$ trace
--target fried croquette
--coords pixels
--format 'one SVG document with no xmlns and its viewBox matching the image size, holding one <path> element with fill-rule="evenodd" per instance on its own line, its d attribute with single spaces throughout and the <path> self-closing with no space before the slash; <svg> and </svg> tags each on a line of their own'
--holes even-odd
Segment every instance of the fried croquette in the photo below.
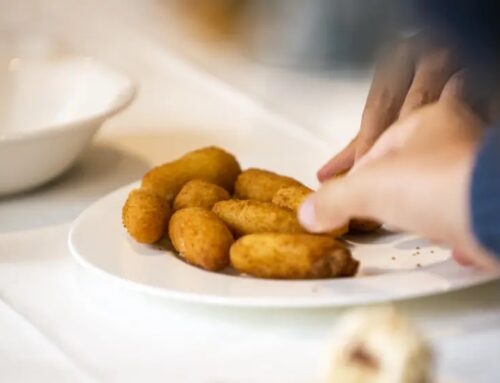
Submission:
<svg viewBox="0 0 500 383">
<path fill-rule="evenodd" d="M 298 222 L 295 213 L 288 209 L 282 208 L 270 202 L 265 202 L 250 200 L 229 200 L 227 201 L 221 201 L 216 203 L 213 208 L 213 212 L 226 223 L 236 236 L 254 233 L 270 232 L 293 233 L 299 233 L 305 231 Z"/>
<path fill-rule="evenodd" d="M 360 263 L 352 258 L 348 249 L 334 238 L 347 232 L 347 226 L 334 231 L 319 235 L 307 233 L 297 220 L 297 210 L 312 191 L 295 179 L 264 170 L 252 168 L 242 172 L 239 164 L 233 155 L 217 147 L 206 147 L 188 153 L 176 160 L 153 168 L 143 176 L 141 187 L 130 192 L 122 211 L 123 224 L 131 236 L 140 243 L 150 244 L 169 237 L 173 247 L 186 262 L 210 271 L 220 271 L 232 262 L 235 269 L 243 273 L 263 278 L 294 279 L 325 278 L 351 276 L 357 272 Z M 365 232 L 372 229 L 365 220 L 353 220 L 351 229 Z M 235 237 L 243 237 L 235 242 Z"/>
<path fill-rule="evenodd" d="M 266 202 L 270 202 L 277 191 L 283 187 L 295 185 L 302 185 L 300 182 L 292 178 L 280 175 L 266 170 L 252 168 L 242 172 L 238 177 L 235 184 L 235 198 L 242 199 L 248 199 Z"/>
<path fill-rule="evenodd" d="M 358 261 L 352 257 L 349 257 L 346 264 L 343 269 L 340 275 L 340 276 L 345 277 L 350 277 L 356 275 L 359 268 L 359 261 Z"/>
<path fill-rule="evenodd" d="M 141 243 L 151 244 L 159 240 L 165 233 L 171 213 L 171 208 L 167 201 L 160 197 L 152 191 L 145 189 L 135 189 L 129 193 L 128 197 L 122 210 L 122 221 L 124 226 L 130 235 L 137 241 Z"/>
<path fill-rule="evenodd" d="M 236 158 L 231 154 L 217 147 L 207 147 L 187 153 L 177 160 L 156 167 L 146 173 L 142 180 L 142 187 L 148 189 L 152 190 L 170 202 L 174 200 L 177 194 L 188 180 L 199 179 L 217 184 L 232 193 L 235 181 L 241 170 Z"/>
<path fill-rule="evenodd" d="M 199 207 L 211 210 L 214 204 L 217 202 L 230 199 L 230 195 L 227 190 L 215 184 L 201 180 L 196 179 L 188 182 L 185 184 L 177 195 L 172 206 L 174 211 L 184 208 L 191 207 Z"/>
<path fill-rule="evenodd" d="M 346 266 L 351 258 L 349 250 L 339 242 L 330 237 L 306 234 L 268 233 L 244 235 L 234 243 L 230 251 L 231 264 L 236 270 L 249 275 L 262 278 L 289 279 L 307 279 L 341 277 L 346 271 Z"/>
<path fill-rule="evenodd" d="M 374 220 L 361 218 L 354 218 L 350 220 L 349 225 L 349 232 L 358 233 L 370 233 L 375 231 L 379 229 L 382 225 L 380 222 Z"/>
<path fill-rule="evenodd" d="M 296 213 L 301 205 L 305 200 L 309 194 L 313 192 L 313 190 L 303 185 L 295 185 L 279 189 L 274 196 L 272 200 L 273 203 L 281 207 L 290 209 Z M 348 232 L 348 226 L 347 224 L 337 228 L 329 231 L 323 234 L 332 236 L 334 238 L 342 236 Z"/>
<path fill-rule="evenodd" d="M 234 240 L 230 231 L 222 221 L 211 211 L 198 207 L 191 207 L 176 211 L 172 216 L 169 225 L 168 232 L 173 246 L 184 259 L 190 263 L 207 270 L 213 271 L 217 271 L 222 269 L 229 265 L 229 250 Z"/>
<path fill-rule="evenodd" d="M 273 203 L 281 207 L 287 208 L 297 212 L 300 206 L 305 200 L 309 194 L 313 192 L 313 190 L 303 185 L 294 185 L 281 188 L 276 192 L 272 199 Z"/>
</svg>

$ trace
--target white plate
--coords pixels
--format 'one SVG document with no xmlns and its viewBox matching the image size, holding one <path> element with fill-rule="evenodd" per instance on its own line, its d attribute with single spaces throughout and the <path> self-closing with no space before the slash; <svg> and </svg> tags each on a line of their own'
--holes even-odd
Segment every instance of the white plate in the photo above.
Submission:
<svg viewBox="0 0 500 383">
<path fill-rule="evenodd" d="M 344 279 L 296 281 L 267 280 L 208 272 L 187 264 L 172 254 L 153 246 L 139 245 L 126 234 L 121 221 L 121 209 L 128 193 L 136 184 L 131 184 L 112 193 L 93 204 L 76 220 L 69 234 L 69 246 L 73 254 L 82 265 L 107 277 L 119 280 L 129 287 L 171 298 L 207 303 L 240 306 L 297 307 L 341 306 L 410 298 L 450 291 L 492 280 L 497 276 L 458 266 L 451 260 L 449 250 L 431 244 L 412 235 L 389 233 L 379 236 L 351 238 L 353 256 L 361 261 L 360 277 Z M 295 177 L 314 187 L 314 170 L 331 154 L 327 146 L 303 131 L 289 127 L 279 129 L 280 124 L 264 125 L 257 122 L 246 127 L 240 124 L 238 129 L 210 128 L 210 134 L 200 131 L 189 135 L 185 140 L 180 137 L 165 148 L 166 160 L 172 159 L 186 151 L 203 145 L 212 144 L 220 145 L 237 154 L 244 167 L 258 166 L 281 172 Z"/>
<path fill-rule="evenodd" d="M 173 298 L 208 303 L 245 306 L 307 307 L 320 306 L 342 306 L 409 298 L 451 291 L 491 280 L 496 276 L 457 266 L 450 258 L 449 250 L 431 245 L 427 241 L 404 234 L 388 234 L 380 237 L 360 238 L 353 242 L 353 256 L 361 261 L 361 276 L 354 278 L 326 280 L 298 281 L 267 280 L 208 272 L 189 265 L 172 254 L 153 246 L 142 245 L 134 242 L 124 231 L 121 221 L 121 209 L 128 193 L 137 183 L 120 189 L 93 204 L 76 220 L 69 236 L 69 245 L 73 254 L 82 265 L 111 277 L 119 278 L 131 287 Z"/>
</svg>

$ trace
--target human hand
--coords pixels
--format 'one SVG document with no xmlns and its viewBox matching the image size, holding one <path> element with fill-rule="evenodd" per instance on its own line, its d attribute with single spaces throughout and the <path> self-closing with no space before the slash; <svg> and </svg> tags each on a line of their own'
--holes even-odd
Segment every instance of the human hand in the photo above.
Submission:
<svg viewBox="0 0 500 383">
<path fill-rule="evenodd" d="M 362 163 L 344 177 L 329 180 L 300 207 L 299 216 L 301 223 L 310 231 L 323 232 L 345 224 L 352 217 L 369 217 L 406 231 L 413 232 L 446 244 L 457 250 L 454 254 L 463 263 L 471 263 L 487 269 L 498 265 L 475 240 L 470 225 L 469 198 L 470 180 L 476 149 L 481 136 L 480 121 L 465 105 L 453 98 L 445 98 L 421 109 L 408 117 L 395 123 L 380 140 Z"/>
<path fill-rule="evenodd" d="M 337 174 L 350 169 L 372 146 L 386 129 L 396 120 L 406 116 L 415 109 L 438 100 L 448 81 L 455 80 L 454 74 L 459 68 L 453 50 L 443 45 L 430 45 L 426 43 L 419 37 L 414 37 L 401 42 L 378 63 L 372 83 L 363 112 L 360 129 L 357 135 L 343 150 L 324 165 L 318 172 L 318 178 L 322 182 Z"/>
</svg>

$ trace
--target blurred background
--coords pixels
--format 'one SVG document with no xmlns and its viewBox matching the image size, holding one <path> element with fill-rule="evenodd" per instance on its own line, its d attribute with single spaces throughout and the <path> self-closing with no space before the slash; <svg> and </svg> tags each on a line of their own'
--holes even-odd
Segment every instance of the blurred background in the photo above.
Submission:
<svg viewBox="0 0 500 383">
<path fill-rule="evenodd" d="M 383 0 L 101 0 L 0 0 L 0 55 L 34 57 L 74 53 L 94 56 L 140 78 L 147 69 L 141 62 L 149 60 L 159 62 L 158 55 L 187 61 L 198 68 L 260 101 L 271 109 L 290 117 L 327 139 L 345 141 L 357 128 L 356 124 L 366 95 L 374 59 L 382 47 L 403 35 L 413 34 L 416 28 L 410 1 Z"/>
<path fill-rule="evenodd" d="M 406 33 L 414 27 L 409 16 L 413 14 L 410 1 L 380 0 L 204 0 L 24 0 L 16 1 L 2 0 L 1 28 L 2 45 L 17 43 L 20 38 L 33 36 L 55 37 L 73 42 L 96 39 L 115 32 L 113 24 L 122 23 L 134 30 L 149 34 L 161 35 L 177 40 L 178 47 L 189 38 L 202 44 L 215 55 L 225 50 L 236 52 L 254 60 L 274 65 L 291 66 L 314 70 L 330 68 L 362 68 L 372 60 L 380 43 L 394 38 L 401 33 Z"/>
</svg>

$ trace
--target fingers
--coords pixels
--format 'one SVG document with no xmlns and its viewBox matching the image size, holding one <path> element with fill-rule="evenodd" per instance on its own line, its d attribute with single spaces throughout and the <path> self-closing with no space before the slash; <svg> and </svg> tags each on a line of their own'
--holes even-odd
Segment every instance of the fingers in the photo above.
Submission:
<svg viewBox="0 0 500 383">
<path fill-rule="evenodd" d="M 466 253 L 461 251 L 453 250 L 452 255 L 453 259 L 459 264 L 466 267 L 474 267 L 478 268 L 482 270 L 494 272 L 500 272 L 500 264 L 494 257 L 490 255 L 485 253 L 482 249 L 473 249 L 470 253 Z"/>
<path fill-rule="evenodd" d="M 319 181 L 323 182 L 331 178 L 337 174 L 349 170 L 353 166 L 355 157 L 356 143 L 356 139 L 354 139 L 339 153 L 331 159 L 318 171 L 317 176 Z"/>
<path fill-rule="evenodd" d="M 372 147 L 359 161 L 358 160 L 352 170 L 355 171 L 371 162 L 395 152 L 401 148 L 411 136 L 417 126 L 417 119 L 411 117 L 404 120 L 394 123 L 390 128 L 386 130 Z"/>
<path fill-rule="evenodd" d="M 434 143 L 429 141 L 429 134 L 425 132 L 424 137 L 416 137 L 408 131 L 422 132 L 422 124 L 429 119 L 428 112 L 422 112 L 398 123 L 401 133 L 388 132 L 388 141 L 397 148 L 392 150 L 385 147 L 379 150 L 386 152 L 378 158 L 367 159 L 366 163 L 355 167 L 347 176 L 333 179 L 324 183 L 317 192 L 311 195 L 299 209 L 299 219 L 305 228 L 314 232 L 324 232 L 341 226 L 354 217 L 362 217 L 371 218 L 402 229 L 430 235 L 441 230 L 433 217 L 437 213 L 432 209 L 422 209 L 423 205 L 433 203 L 435 196 L 431 189 L 436 187 L 438 181 L 443 182 L 442 170 L 436 168 L 442 159 L 432 149 Z M 447 200 L 453 203 L 458 197 Z M 421 217 L 420 221 L 414 217 Z M 406 139 L 406 135 L 412 136 Z M 405 150 L 399 150 L 404 146 Z M 450 172 L 452 178 L 454 173 Z M 411 140 L 411 145 L 407 146 Z"/>
<path fill-rule="evenodd" d="M 452 256 L 455 261 L 459 264 L 463 266 L 472 266 L 473 264 L 469 257 L 468 257 L 461 252 L 456 250 L 453 250 L 452 252 Z"/>
<path fill-rule="evenodd" d="M 416 109 L 422 106 L 433 102 L 439 99 L 445 85 L 452 75 L 457 69 L 453 55 L 449 50 L 439 49 L 424 55 L 421 58 L 417 63 L 414 77 L 398 116 L 403 118 Z"/>
<path fill-rule="evenodd" d="M 489 101 L 488 104 L 486 108 L 487 110 L 485 114 L 486 114 L 486 119 L 489 121 L 498 121 L 500 118 L 500 94 L 494 94 Z"/>
<path fill-rule="evenodd" d="M 376 142 L 377 142 L 380 137 L 380 135 L 383 135 L 386 130 L 385 130 L 381 132 L 379 136 L 375 137 L 366 137 L 362 135 L 359 139 L 356 148 L 355 154 L 355 158 L 354 162 L 356 163 L 360 161 L 371 149 Z"/>
<path fill-rule="evenodd" d="M 414 55 L 411 47 L 408 42 L 401 42 L 394 51 L 380 62 L 376 70 L 363 112 L 362 117 L 360 132 L 357 142 L 356 160 L 358 159 L 369 150 L 371 146 L 384 131 L 389 126 L 397 119 L 399 112 L 412 81 L 414 68 Z"/>
<path fill-rule="evenodd" d="M 440 96 L 440 101 L 458 101 L 466 105 L 485 122 L 490 122 L 498 120 L 500 108 L 500 99 L 498 95 L 492 94 L 486 95 L 479 92 L 474 87 L 474 80 L 470 77 L 470 73 L 466 69 L 458 71 L 448 80 Z"/>
<path fill-rule="evenodd" d="M 444 99 L 453 97 L 458 98 L 464 93 L 463 78 L 463 73 L 451 76 L 456 69 L 455 59 L 449 49 L 434 49 L 430 51 L 424 51 L 417 63 L 415 63 L 415 47 L 410 41 L 404 41 L 380 62 L 376 70 L 363 112 L 360 131 L 355 139 L 341 152 L 333 158 L 318 171 L 317 177 L 322 183 L 336 174 L 343 172 L 351 168 L 354 163 L 359 163 L 368 152 L 371 159 L 378 158 L 389 152 L 395 147 L 399 146 L 410 133 L 410 130 L 389 134 L 373 151 L 372 148 L 386 130 L 400 117 L 404 117 L 417 108 L 438 100 L 441 94 Z"/>
<path fill-rule="evenodd" d="M 318 191 L 310 196 L 300 207 L 298 215 L 300 221 L 305 228 L 313 232 L 322 232 L 342 226 L 352 217 L 359 216 L 370 218 L 376 218 L 379 213 L 379 206 L 391 205 L 391 194 L 385 192 L 388 184 L 392 183 L 391 170 L 382 164 L 379 166 L 372 166 L 357 172 L 355 176 L 347 176 L 330 180 L 324 183 Z M 386 178 L 378 178 L 382 173 Z"/>
<path fill-rule="evenodd" d="M 346 205 L 341 203 L 343 196 L 346 196 L 346 182 L 343 177 L 342 179 L 331 180 L 324 184 L 320 190 L 309 197 L 306 200 L 300 207 L 298 211 L 298 218 L 303 227 L 312 232 L 323 232 L 340 227 L 348 222 L 351 210 L 350 204 L 356 199 L 351 198 L 345 202 L 350 205 Z"/>
<path fill-rule="evenodd" d="M 380 61 L 375 73 L 362 116 L 360 131 L 357 137 L 344 149 L 320 169 L 317 174 L 319 180 L 323 182 L 336 174 L 349 170 L 357 160 L 361 158 L 372 146 L 383 132 L 397 119 L 399 111 L 412 80 L 413 74 L 413 53 L 409 42 L 402 42 Z"/>
<path fill-rule="evenodd" d="M 442 92 L 440 97 L 440 101 L 459 100 L 465 101 L 467 96 L 466 97 L 465 84 L 465 70 L 460 70 L 462 71 L 457 72 L 451 76 L 445 85 Z"/>
</svg>

